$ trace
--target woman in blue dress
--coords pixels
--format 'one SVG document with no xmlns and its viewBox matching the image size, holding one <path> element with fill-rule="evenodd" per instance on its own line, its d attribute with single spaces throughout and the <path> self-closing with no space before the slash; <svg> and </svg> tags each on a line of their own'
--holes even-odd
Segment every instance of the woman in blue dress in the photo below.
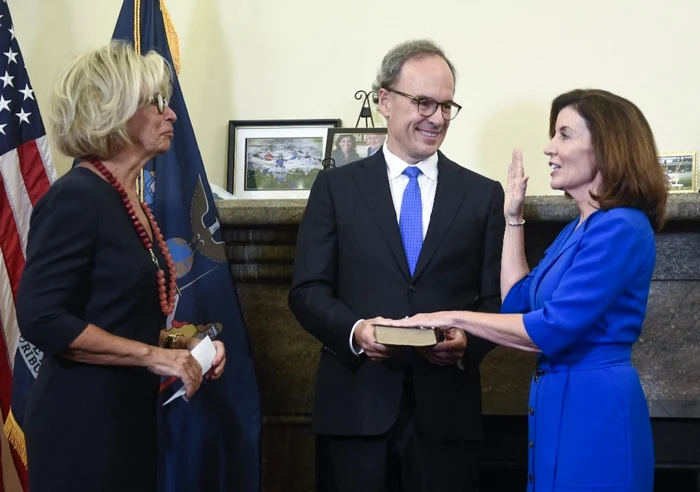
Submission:
<svg viewBox="0 0 700 492">
<path fill-rule="evenodd" d="M 488 340 L 517 349 L 539 352 L 537 368 L 532 380 L 529 402 L 529 453 L 528 490 L 537 492 L 562 491 L 651 492 L 653 488 L 654 458 L 650 418 L 639 376 L 631 361 L 632 347 L 639 337 L 645 315 L 655 258 L 654 230 L 662 228 L 667 197 L 667 181 L 658 160 L 653 134 L 642 112 L 628 100 L 601 90 L 575 90 L 554 99 L 550 116 L 550 141 L 544 152 L 549 158 L 552 189 L 565 191 L 577 204 L 580 216 L 566 226 L 531 273 L 524 254 L 523 207 L 526 184 L 520 151 L 514 150 L 509 172 L 504 211 L 507 224 L 502 255 L 501 291 L 503 296 L 502 314 L 466 312 L 446 312 L 418 315 L 392 324 L 411 326 L 457 327 Z"/>
</svg>

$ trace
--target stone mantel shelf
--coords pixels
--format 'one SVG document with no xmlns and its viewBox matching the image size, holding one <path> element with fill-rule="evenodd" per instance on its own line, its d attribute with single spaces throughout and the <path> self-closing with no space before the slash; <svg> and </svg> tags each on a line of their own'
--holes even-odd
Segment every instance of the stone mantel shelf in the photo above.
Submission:
<svg viewBox="0 0 700 492">
<path fill-rule="evenodd" d="M 254 226 L 258 225 L 271 226 L 291 226 L 299 224 L 306 205 L 306 199 L 284 200 L 216 200 L 222 224 L 230 226 Z M 567 222 L 574 219 L 577 214 L 575 203 L 563 196 L 530 196 L 526 198 L 525 215 L 525 220 L 545 222 Z M 685 193 L 683 194 L 671 194 L 667 209 L 667 221 L 700 221 L 700 193 Z"/>
</svg>

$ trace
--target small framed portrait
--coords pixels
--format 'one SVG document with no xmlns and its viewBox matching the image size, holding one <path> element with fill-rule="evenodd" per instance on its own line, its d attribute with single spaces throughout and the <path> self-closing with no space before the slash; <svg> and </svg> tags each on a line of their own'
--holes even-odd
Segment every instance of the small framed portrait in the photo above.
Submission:
<svg viewBox="0 0 700 492">
<path fill-rule="evenodd" d="M 674 193 L 685 193 L 696 192 L 698 188 L 697 179 L 696 157 L 695 153 L 675 153 L 671 154 L 660 154 L 658 158 L 660 163 L 664 170 L 668 181 L 669 192 Z"/>
<path fill-rule="evenodd" d="M 328 130 L 327 144 L 325 148 L 324 167 L 339 167 L 370 156 L 380 150 L 386 140 L 387 132 L 387 128 L 332 128 Z"/>
<path fill-rule="evenodd" d="M 267 199 L 308 198 L 309 191 L 317 175 L 323 168 L 322 164 L 328 129 L 341 126 L 341 119 L 313 119 L 309 120 L 238 120 L 229 122 L 227 177 L 227 191 L 237 198 L 252 199 Z"/>
</svg>

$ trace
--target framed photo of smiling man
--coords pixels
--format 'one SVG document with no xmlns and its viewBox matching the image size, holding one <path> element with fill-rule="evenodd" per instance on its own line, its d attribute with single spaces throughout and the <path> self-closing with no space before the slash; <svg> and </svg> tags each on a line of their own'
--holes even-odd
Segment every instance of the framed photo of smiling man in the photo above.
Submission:
<svg viewBox="0 0 700 492">
<path fill-rule="evenodd" d="M 324 159 L 324 163 L 328 162 L 330 167 L 339 167 L 370 156 L 380 150 L 386 140 L 387 128 L 329 128 L 326 140 L 326 146 Z"/>
</svg>

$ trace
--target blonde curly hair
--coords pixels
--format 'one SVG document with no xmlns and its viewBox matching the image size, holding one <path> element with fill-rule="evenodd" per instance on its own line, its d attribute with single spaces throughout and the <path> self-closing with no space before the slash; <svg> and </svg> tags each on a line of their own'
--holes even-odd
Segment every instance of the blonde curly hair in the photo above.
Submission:
<svg viewBox="0 0 700 492">
<path fill-rule="evenodd" d="M 167 101 L 171 95 L 172 72 L 167 61 L 153 50 L 142 56 L 136 53 L 133 46 L 123 41 L 113 41 L 106 46 L 77 56 L 59 75 L 50 101 L 50 114 L 48 119 L 49 133 L 58 149 L 66 155 L 75 158 L 93 158 L 108 159 L 131 143 L 126 131 L 126 123 L 139 109 L 152 101 L 155 94 L 160 92 Z"/>
</svg>

